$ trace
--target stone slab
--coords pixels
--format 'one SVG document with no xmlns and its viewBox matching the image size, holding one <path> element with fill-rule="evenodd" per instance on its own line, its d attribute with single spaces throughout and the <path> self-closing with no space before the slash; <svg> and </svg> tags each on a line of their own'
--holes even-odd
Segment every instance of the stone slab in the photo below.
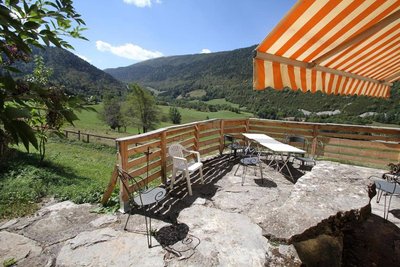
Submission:
<svg viewBox="0 0 400 267">
<path fill-rule="evenodd" d="M 306 174 L 299 179 L 294 186 L 289 197 L 283 205 L 274 209 L 265 217 L 265 221 L 261 223 L 265 235 L 281 240 L 285 240 L 290 241 L 292 238 L 300 235 L 311 228 L 315 227 L 324 220 L 341 213 L 352 212 L 356 216 L 369 205 L 369 198 L 367 192 L 368 177 L 377 174 L 377 170 L 375 169 L 360 167 L 332 162 L 319 161 L 312 171 Z"/>
<path fill-rule="evenodd" d="M 24 266 L 28 266 L 29 261 L 25 259 L 28 257 L 36 257 L 42 252 L 42 248 L 39 243 L 35 241 L 18 234 L 12 233 L 5 231 L 0 231 L 0 263 L 5 263 L 3 262 L 10 259 L 14 259 L 19 265 Z"/>
<path fill-rule="evenodd" d="M 227 212 L 218 209 L 196 205 L 182 211 L 179 216 L 178 222 L 187 224 L 189 228 L 189 233 L 194 243 L 198 242 L 197 247 L 193 248 L 193 254 L 188 258 L 183 260 L 175 259 L 169 262 L 168 266 L 264 266 L 267 247 L 267 240 L 261 235 L 262 229 L 251 221 L 248 217 L 240 214 Z"/>
<path fill-rule="evenodd" d="M 144 235 L 115 230 L 111 228 L 103 228 L 92 231 L 82 232 L 73 239 L 67 241 L 61 249 L 56 261 L 56 266 L 91 266 L 96 267 L 107 266 L 164 266 L 163 256 L 164 252 L 160 246 L 156 246 L 152 248 L 147 248 L 147 241 Z"/>
</svg>

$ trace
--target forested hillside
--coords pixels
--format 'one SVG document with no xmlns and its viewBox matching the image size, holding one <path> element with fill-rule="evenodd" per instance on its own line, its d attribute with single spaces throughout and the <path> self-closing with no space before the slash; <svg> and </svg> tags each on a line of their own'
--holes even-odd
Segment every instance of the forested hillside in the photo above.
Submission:
<svg viewBox="0 0 400 267">
<path fill-rule="evenodd" d="M 149 60 L 126 67 L 104 70 L 119 80 L 126 82 L 135 82 L 162 92 L 158 97 L 162 100 L 169 102 L 174 102 L 177 98 L 181 101 L 185 99 L 190 100 L 195 98 L 190 92 L 202 90 L 206 93 L 196 98 L 203 100 L 222 98 L 245 107 L 259 116 L 265 118 L 278 118 L 291 117 L 304 118 L 308 120 L 317 121 L 349 123 L 369 123 L 373 120 L 383 122 L 400 124 L 400 84 L 398 83 L 393 87 L 390 100 L 366 97 L 325 95 L 320 93 L 315 94 L 296 92 L 289 90 L 277 91 L 269 89 L 264 91 L 258 92 L 252 90 L 252 53 L 255 46 L 230 51 L 214 53 L 166 57 Z M 313 112 L 340 110 L 340 114 L 335 116 L 321 115 L 317 116 L 311 115 L 306 116 L 301 110 Z M 374 112 L 370 119 L 358 116 L 367 112 Z"/>
<path fill-rule="evenodd" d="M 50 79 L 54 82 L 65 86 L 65 89 L 70 93 L 86 96 L 92 96 L 101 97 L 105 92 L 109 92 L 113 94 L 118 94 L 122 91 L 126 91 L 124 84 L 108 74 L 99 69 L 72 53 L 64 49 L 53 47 L 48 47 L 45 49 L 41 49 L 34 47 L 33 50 L 33 55 L 38 55 L 43 57 L 46 67 L 53 68 L 53 73 Z M 31 74 L 34 68 L 34 63 L 32 59 L 29 63 L 18 63 L 17 67 L 23 72 L 18 74 L 16 76 L 25 76 L 23 75 Z"/>
</svg>

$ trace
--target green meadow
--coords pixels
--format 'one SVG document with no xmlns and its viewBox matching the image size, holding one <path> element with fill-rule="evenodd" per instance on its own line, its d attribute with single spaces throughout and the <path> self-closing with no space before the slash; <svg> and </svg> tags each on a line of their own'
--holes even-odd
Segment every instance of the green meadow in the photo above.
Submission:
<svg viewBox="0 0 400 267">
<path fill-rule="evenodd" d="M 97 143 L 87 143 L 71 138 L 67 140 L 56 137 L 50 137 L 46 147 L 46 156 L 44 162 L 40 163 L 38 152 L 32 146 L 28 154 L 22 145 L 16 146 L 8 160 L 0 162 L 0 219 L 7 219 L 31 214 L 36 211 L 40 202 L 45 199 L 53 197 L 59 200 L 70 200 L 76 203 L 93 202 L 99 202 L 111 176 L 116 159 L 116 151 L 114 146 L 104 145 Z M 86 110 L 77 113 L 79 120 L 74 122 L 74 126 L 66 125 L 64 129 L 86 133 L 115 137 L 119 137 L 137 134 L 138 130 L 132 127 L 128 127 L 126 132 L 113 131 L 100 120 L 98 113 L 102 108 L 102 104 L 90 106 L 96 111 Z M 218 118 L 243 118 L 250 117 L 251 113 L 243 113 L 239 114 L 228 111 L 210 112 L 201 112 L 189 109 L 177 108 L 182 116 L 182 123 Z M 168 116 L 170 106 L 159 106 L 163 115 Z M 109 209 L 115 209 L 118 198 L 116 190 L 111 202 L 114 206 Z M 158 127 L 165 127 L 173 124 L 169 122 L 161 122 Z"/>
<path fill-rule="evenodd" d="M 97 105 L 90 106 L 97 111 L 85 110 L 77 113 L 79 120 L 74 123 L 74 126 L 69 125 L 64 128 L 66 129 L 74 131 L 80 130 L 81 132 L 102 135 L 116 137 L 121 137 L 138 133 L 138 129 L 133 127 L 128 126 L 126 132 L 118 132 L 110 129 L 100 118 L 98 113 L 103 109 L 102 103 Z M 237 113 L 224 110 L 216 112 L 203 112 L 191 109 L 177 107 L 182 117 L 181 124 L 197 121 L 222 118 L 226 119 L 247 118 L 251 117 L 252 113 L 245 112 Z M 233 104 L 223 99 L 217 99 L 206 102 L 210 104 L 227 104 L 238 107 L 238 105 Z M 161 112 L 159 116 L 164 116 L 168 117 L 170 106 L 163 106 L 159 106 Z M 161 122 L 158 126 L 158 128 L 174 125 L 170 122 Z"/>
</svg>

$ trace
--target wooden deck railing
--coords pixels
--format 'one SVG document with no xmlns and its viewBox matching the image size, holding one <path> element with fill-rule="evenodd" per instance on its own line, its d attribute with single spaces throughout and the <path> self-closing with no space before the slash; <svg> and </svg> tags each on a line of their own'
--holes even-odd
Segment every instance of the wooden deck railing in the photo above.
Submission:
<svg viewBox="0 0 400 267">
<path fill-rule="evenodd" d="M 268 120 L 249 118 L 251 119 L 230 120 L 216 119 L 163 128 L 148 133 L 117 139 L 119 165 L 133 176 L 141 176 L 147 183 L 159 179 L 161 183 L 166 183 L 168 174 L 171 170 L 171 163 L 167 156 L 167 147 L 174 142 L 178 142 L 190 149 L 198 150 L 202 156 L 209 154 L 218 154 L 223 148 L 223 135 L 228 133 L 239 138 L 243 132 L 264 133 L 282 141 L 287 134 L 303 135 L 313 143 L 310 153 L 314 155 L 318 139 L 324 143 L 322 154 L 325 159 L 341 161 L 356 165 L 363 165 L 380 168 L 386 168 L 387 163 L 400 161 L 400 129 L 368 126 L 362 126 L 331 124 L 295 122 Z M 149 155 L 144 154 L 148 148 L 151 150 Z"/>
</svg>

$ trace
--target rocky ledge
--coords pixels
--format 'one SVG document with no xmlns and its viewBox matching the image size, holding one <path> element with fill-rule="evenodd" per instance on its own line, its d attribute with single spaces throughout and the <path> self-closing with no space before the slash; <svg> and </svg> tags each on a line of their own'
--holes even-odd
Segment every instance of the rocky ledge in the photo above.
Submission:
<svg viewBox="0 0 400 267">
<path fill-rule="evenodd" d="M 70 202 L 52 203 L 43 208 L 33 217 L 20 218 L 0 223 L 0 263 L 7 264 L 15 263 L 20 266 L 216 266 L 373 266 L 396 266 L 400 259 L 400 246 L 399 215 L 394 212 L 400 208 L 399 198 L 393 198 L 390 218 L 393 222 L 383 222 L 382 218 L 370 213 L 371 207 L 367 192 L 368 176 L 379 175 L 384 171 L 322 161 L 310 172 L 301 177 L 295 185 L 271 168 L 264 166 L 263 171 L 264 181 L 260 179 L 259 170 L 246 172 L 245 184 L 241 186 L 242 176 L 235 176 L 236 166 L 226 167 L 226 172 L 218 173 L 221 168 L 206 162 L 204 185 L 194 182 L 193 187 L 194 196 L 185 195 L 179 199 L 170 194 L 166 204 L 168 216 L 157 216 L 153 220 L 153 228 L 158 229 L 153 239 L 154 247 L 149 250 L 143 232 L 145 228 L 143 216 L 139 214 L 132 215 L 126 231 L 122 230 L 127 214 L 104 215 L 90 212 L 96 207 L 88 204 L 77 205 Z M 381 216 L 383 203 L 372 201 L 373 212 Z M 187 187 L 183 184 L 179 187 L 183 190 Z"/>
</svg>

